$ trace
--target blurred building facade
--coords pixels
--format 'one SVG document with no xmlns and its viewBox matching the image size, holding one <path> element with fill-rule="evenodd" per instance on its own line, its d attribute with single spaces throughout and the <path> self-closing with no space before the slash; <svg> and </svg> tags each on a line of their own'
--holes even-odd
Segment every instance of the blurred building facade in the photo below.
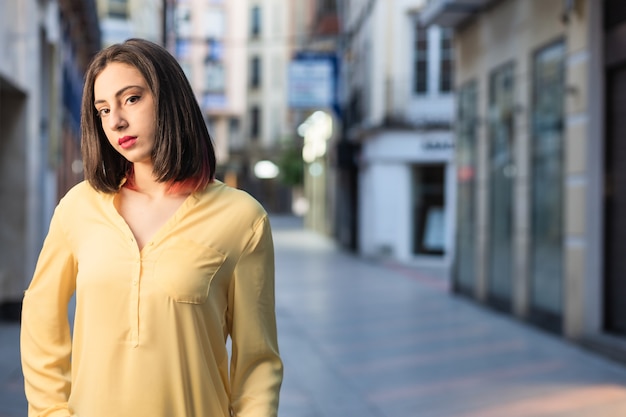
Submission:
<svg viewBox="0 0 626 417">
<path fill-rule="evenodd" d="M 266 178 L 255 174 L 255 167 L 260 160 L 277 164 L 283 147 L 293 141 L 294 131 L 287 101 L 287 68 L 300 28 L 294 21 L 303 18 L 293 11 L 307 11 L 306 1 L 254 0 L 205 1 L 196 0 L 168 1 L 166 39 L 168 48 L 177 58 L 185 70 L 205 114 L 216 148 L 218 160 L 218 176 L 231 185 L 250 191 L 270 211 L 290 211 L 290 188 L 282 185 L 278 178 Z"/>
<path fill-rule="evenodd" d="M 453 279 L 455 290 L 509 313 L 616 356 L 626 358 L 626 263 L 625 222 L 622 210 L 626 209 L 626 170 L 623 163 L 626 102 L 626 5 L 620 1 L 572 0 L 568 1 L 486 0 L 461 1 L 431 0 L 422 14 L 421 22 L 453 28 L 456 54 L 457 144 L 458 223 Z"/>
<path fill-rule="evenodd" d="M 387 257 L 406 263 L 449 265 L 453 254 L 455 187 L 454 144 L 452 130 L 454 96 L 452 91 L 453 57 L 451 31 L 437 26 L 425 27 L 419 19 L 421 9 L 425 2 L 418 0 L 387 1 L 364 0 L 341 3 L 343 104 L 345 129 L 338 147 L 339 167 L 337 234 L 339 241 L 368 257 Z"/>
<path fill-rule="evenodd" d="M 246 0 L 236 0 L 225 2 L 209 2 L 201 0 L 179 0 L 170 2 L 167 20 L 171 22 L 166 31 L 167 47 L 178 59 L 190 82 L 209 125 L 216 147 L 218 162 L 222 167 L 229 159 L 229 144 L 235 147 L 242 146 L 242 123 L 246 110 L 247 39 Z"/>
<path fill-rule="evenodd" d="M 167 0 L 96 0 L 102 38 L 102 46 L 105 47 L 115 43 L 120 43 L 127 39 L 136 37 L 146 39 L 156 43 L 164 44 L 164 7 Z"/>
<path fill-rule="evenodd" d="M 82 165 L 80 161 L 79 126 L 83 73 L 92 55 L 100 47 L 100 34 L 94 1 L 76 0 L 24 0 L 18 2 L 6 1 L 0 4 L 0 83 L 0 172 L 0 317 L 17 318 L 23 292 L 29 281 L 54 208 L 59 198 L 71 186 L 82 178 Z"/>
<path fill-rule="evenodd" d="M 302 186 L 295 189 L 294 210 L 303 212 L 305 227 L 326 235 L 333 235 L 337 227 L 336 216 L 339 198 L 337 185 L 338 181 L 337 144 L 341 137 L 343 117 L 339 103 L 340 75 L 340 63 L 338 54 L 340 39 L 340 33 L 338 11 L 338 2 L 334 0 L 309 0 L 300 2 L 300 10 L 295 9 L 291 12 L 293 16 L 299 16 L 299 20 L 292 23 L 294 38 L 288 75 L 290 118 L 293 122 L 296 134 L 294 143 L 299 152 L 298 157 L 302 165 Z M 304 209 L 298 207 L 298 202 L 304 202 Z"/>
</svg>

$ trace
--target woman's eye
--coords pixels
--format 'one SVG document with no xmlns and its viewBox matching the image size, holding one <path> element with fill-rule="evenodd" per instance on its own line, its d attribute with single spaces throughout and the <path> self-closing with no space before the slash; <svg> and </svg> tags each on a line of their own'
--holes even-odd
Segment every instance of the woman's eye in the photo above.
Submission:
<svg viewBox="0 0 626 417">
<path fill-rule="evenodd" d="M 132 104 L 138 101 L 139 101 L 140 97 L 138 96 L 132 96 L 127 99 L 128 104 L 129 103 Z"/>
<path fill-rule="evenodd" d="M 97 115 L 100 117 L 106 117 L 104 116 L 108 115 L 110 110 L 107 108 L 97 109 Z"/>
</svg>

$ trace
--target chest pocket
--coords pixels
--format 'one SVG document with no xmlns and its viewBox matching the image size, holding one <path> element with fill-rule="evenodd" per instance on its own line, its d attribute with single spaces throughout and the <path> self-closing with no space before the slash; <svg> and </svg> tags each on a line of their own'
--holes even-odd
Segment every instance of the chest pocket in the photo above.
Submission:
<svg viewBox="0 0 626 417">
<path fill-rule="evenodd" d="M 200 304 L 206 301 L 209 293 L 210 285 L 225 260 L 226 256 L 215 249 L 184 239 L 173 239 L 170 245 L 163 249 L 156 260 L 154 272 L 158 285 L 166 292 L 167 296 L 178 302 L 185 303 Z"/>
</svg>

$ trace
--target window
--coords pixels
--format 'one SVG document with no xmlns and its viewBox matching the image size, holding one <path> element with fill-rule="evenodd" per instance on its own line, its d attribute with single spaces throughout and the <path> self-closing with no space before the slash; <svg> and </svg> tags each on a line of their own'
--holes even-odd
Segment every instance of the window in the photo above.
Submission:
<svg viewBox="0 0 626 417">
<path fill-rule="evenodd" d="M 427 91 L 428 69 L 428 33 L 426 28 L 418 24 L 415 29 L 414 52 L 414 92 L 418 94 L 425 94 Z"/>
<path fill-rule="evenodd" d="M 225 73 L 224 66 L 219 62 L 209 62 L 206 66 L 206 91 L 212 93 L 219 93 L 224 92 L 225 88 Z"/>
<path fill-rule="evenodd" d="M 213 39 L 209 39 L 207 43 L 208 43 L 208 51 L 204 62 L 217 61 L 224 61 L 224 46 L 223 42 Z"/>
<path fill-rule="evenodd" d="M 491 74 L 489 80 L 489 123 L 488 127 L 489 145 L 489 238 L 489 274 L 488 291 L 490 301 L 504 309 L 511 309 L 513 262 L 513 224 L 514 190 L 516 170 L 514 156 L 515 143 L 514 128 L 514 96 L 515 78 L 513 63 L 508 63 L 494 70 Z"/>
<path fill-rule="evenodd" d="M 203 110 L 212 111 L 223 111 L 228 105 L 228 101 L 227 97 L 223 94 L 217 93 L 204 93 L 202 97 L 201 106 Z"/>
<path fill-rule="evenodd" d="M 212 8 L 205 11 L 203 28 L 204 26 L 205 37 L 210 38 L 217 38 L 219 39 L 224 38 L 226 31 L 226 21 L 223 10 Z"/>
<path fill-rule="evenodd" d="M 250 135 L 252 140 L 257 140 L 260 135 L 260 124 L 261 110 L 259 106 L 253 106 L 250 111 Z"/>
<path fill-rule="evenodd" d="M 240 124 L 240 120 L 234 117 L 230 117 L 228 124 L 228 143 L 231 149 L 241 148 L 243 145 L 241 138 Z"/>
<path fill-rule="evenodd" d="M 260 6 L 254 6 L 251 11 L 251 32 L 250 32 L 252 37 L 256 37 L 260 36 L 261 32 L 261 10 Z"/>
<path fill-rule="evenodd" d="M 191 16 L 191 11 L 188 5 L 177 5 L 175 12 L 176 32 L 178 37 L 191 37 L 193 33 L 192 29 Z"/>
<path fill-rule="evenodd" d="M 532 130 L 531 175 L 531 302 L 535 313 L 541 313 L 543 322 L 548 321 L 550 316 L 558 321 L 562 307 L 563 265 L 563 241 L 564 237 L 563 212 L 563 203 L 565 196 L 563 188 L 565 167 L 563 153 L 564 81 L 565 83 L 564 64 L 566 49 L 563 42 L 557 42 L 542 49 L 535 54 L 533 62 L 533 78 L 531 124 Z"/>
<path fill-rule="evenodd" d="M 453 56 L 454 54 L 452 46 L 452 30 L 449 28 L 441 28 L 440 31 L 441 36 L 440 41 L 441 50 L 440 61 L 440 70 L 439 89 L 441 93 L 451 92 L 453 88 Z"/>
<path fill-rule="evenodd" d="M 477 161 L 477 110 L 478 104 L 477 85 L 476 81 L 469 81 L 458 90 L 456 136 L 457 194 L 457 221 L 456 258 L 454 272 L 454 281 L 456 287 L 465 292 L 472 293 L 475 285 L 476 227 L 476 193 L 477 183 L 476 179 Z"/>
<path fill-rule="evenodd" d="M 186 61 L 180 61 L 180 65 L 187 78 L 190 83 L 192 83 L 193 78 L 192 69 L 192 65 L 190 62 Z"/>
<path fill-rule="evenodd" d="M 251 88 L 259 88 L 261 85 L 261 60 L 258 56 L 252 58 L 251 62 L 251 66 L 250 83 Z"/>
<path fill-rule="evenodd" d="M 128 0 L 109 0 L 108 7 L 109 5 L 108 16 L 112 18 L 127 19 L 128 17 Z"/>
<path fill-rule="evenodd" d="M 229 137 L 235 137 L 239 135 L 240 125 L 240 121 L 238 118 L 232 117 L 229 120 L 228 130 L 229 132 Z"/>
<path fill-rule="evenodd" d="M 207 119 L 208 129 L 212 132 L 216 130 L 216 127 L 218 123 L 218 117 L 214 116 L 208 116 Z"/>
<path fill-rule="evenodd" d="M 443 255 L 445 251 L 445 214 L 445 165 L 415 165 L 412 170 L 413 226 L 413 253 L 425 255 Z"/>
<path fill-rule="evenodd" d="M 191 47 L 191 43 L 189 40 L 185 39 L 179 39 L 177 40 L 176 41 L 176 56 L 178 60 L 185 60 L 189 58 L 190 58 Z"/>
</svg>

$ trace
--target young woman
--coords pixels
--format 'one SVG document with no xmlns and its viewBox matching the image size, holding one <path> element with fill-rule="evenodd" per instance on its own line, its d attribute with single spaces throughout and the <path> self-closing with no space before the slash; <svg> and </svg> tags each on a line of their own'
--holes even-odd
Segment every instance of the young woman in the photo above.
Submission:
<svg viewBox="0 0 626 417">
<path fill-rule="evenodd" d="M 124 417 L 276 417 L 283 366 L 278 352 L 274 305 L 274 258 L 270 227 L 265 210 L 246 193 L 233 189 L 214 179 L 215 161 L 214 149 L 201 112 L 182 70 L 166 49 L 144 40 L 132 39 L 97 53 L 87 72 L 82 103 L 82 147 L 86 181 L 72 188 L 57 206 L 33 278 L 23 300 L 21 349 L 29 416 Z M 76 293 L 75 321 L 72 333 L 68 320 L 68 301 Z"/>
</svg>

